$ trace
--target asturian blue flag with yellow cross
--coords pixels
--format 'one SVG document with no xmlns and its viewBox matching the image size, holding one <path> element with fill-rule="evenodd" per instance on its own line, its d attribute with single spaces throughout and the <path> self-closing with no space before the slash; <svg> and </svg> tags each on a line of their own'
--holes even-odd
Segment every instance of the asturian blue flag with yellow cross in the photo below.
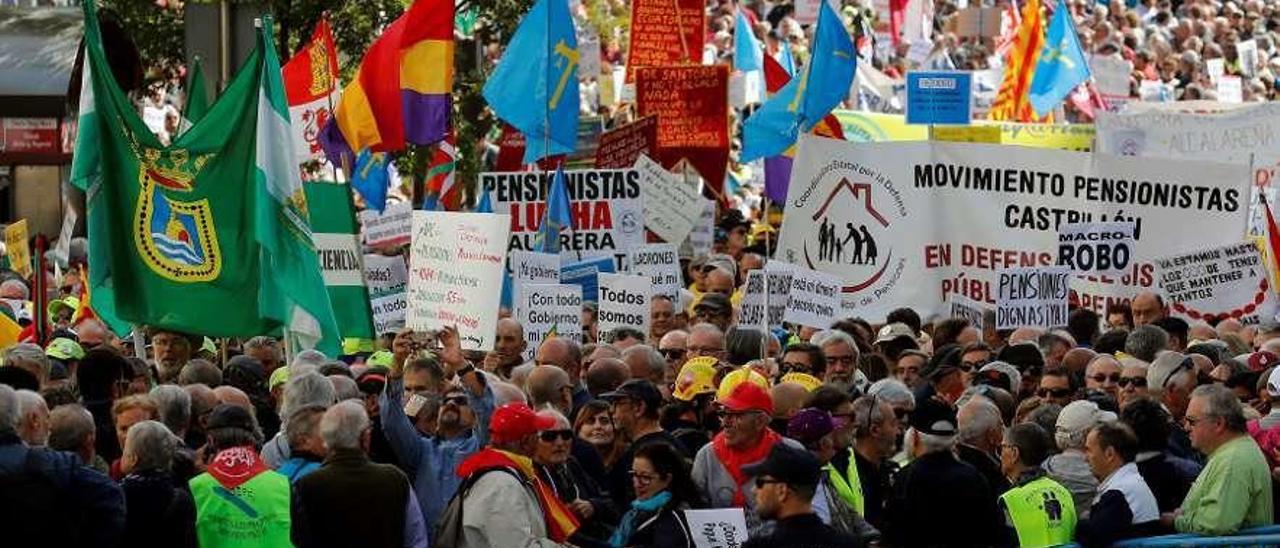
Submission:
<svg viewBox="0 0 1280 548">
<path fill-rule="evenodd" d="M 1046 34 L 1045 44 L 1042 49 L 1028 93 L 1030 104 L 1038 117 L 1044 117 L 1060 104 L 1076 87 L 1090 78 L 1090 69 L 1069 11 L 1064 1 L 1059 0 Z"/>
</svg>

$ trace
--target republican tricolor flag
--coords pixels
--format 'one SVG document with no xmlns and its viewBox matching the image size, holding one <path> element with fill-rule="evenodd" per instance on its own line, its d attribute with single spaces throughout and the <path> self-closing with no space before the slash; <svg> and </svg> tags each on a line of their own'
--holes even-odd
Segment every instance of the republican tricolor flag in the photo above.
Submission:
<svg viewBox="0 0 1280 548">
<path fill-rule="evenodd" d="M 444 139 L 449 126 L 454 68 L 454 0 L 416 0 L 370 47 L 363 57 L 354 81 L 347 85 L 330 122 L 322 129 L 320 140 L 329 159 L 339 165 L 350 164 L 356 153 L 367 148 L 377 152 L 396 152 L 404 149 L 407 143 L 429 146 Z"/>
<path fill-rule="evenodd" d="M 295 148 L 299 163 L 323 159 L 323 150 L 318 139 L 320 131 L 332 116 L 332 110 L 339 101 L 337 56 L 331 29 L 326 18 L 322 18 L 316 26 L 311 39 L 301 50 L 282 67 L 282 75 L 286 91 L 286 97 L 293 126 Z"/>
</svg>

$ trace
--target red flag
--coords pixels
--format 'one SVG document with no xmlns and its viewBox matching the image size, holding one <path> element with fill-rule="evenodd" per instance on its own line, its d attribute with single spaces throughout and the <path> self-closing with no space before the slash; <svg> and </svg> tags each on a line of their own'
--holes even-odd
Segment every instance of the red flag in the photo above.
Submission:
<svg viewBox="0 0 1280 548">
<path fill-rule="evenodd" d="M 332 107 L 337 101 L 336 95 L 338 70 L 337 55 L 330 26 L 326 18 L 322 18 L 316 26 L 311 39 L 281 69 L 293 126 L 296 136 L 295 142 L 300 161 L 323 158 L 323 151 L 318 140 L 320 130 L 332 116 Z"/>
</svg>

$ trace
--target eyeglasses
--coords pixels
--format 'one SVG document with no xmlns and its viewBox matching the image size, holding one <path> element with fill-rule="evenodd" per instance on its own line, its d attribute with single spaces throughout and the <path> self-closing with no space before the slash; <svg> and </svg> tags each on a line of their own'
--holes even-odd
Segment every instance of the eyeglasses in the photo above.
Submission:
<svg viewBox="0 0 1280 548">
<path fill-rule="evenodd" d="M 1050 397 L 1057 398 L 1064 398 L 1071 394 L 1071 390 L 1067 388 L 1041 388 L 1037 391 L 1037 395 L 1042 398 Z"/>
<path fill-rule="evenodd" d="M 632 471 L 631 470 L 630 475 L 635 483 L 641 485 L 647 485 L 658 479 L 657 475 L 648 474 Z"/>
<path fill-rule="evenodd" d="M 988 363 L 990 363 L 986 360 L 978 360 L 974 361 L 965 361 L 960 363 L 959 368 L 966 372 L 973 370 L 980 369 Z"/>
<path fill-rule="evenodd" d="M 666 359 L 671 360 L 675 360 L 683 358 L 686 353 L 686 349 L 676 348 L 669 348 L 665 349 L 661 349 L 660 352 Z"/>
<path fill-rule="evenodd" d="M 785 373 L 791 372 L 808 373 L 812 370 L 808 364 L 799 362 L 784 362 L 781 363 L 781 370 Z"/>
<path fill-rule="evenodd" d="M 457 396 L 449 396 L 442 399 L 442 404 L 452 404 L 460 407 L 468 405 L 468 398 L 465 396 L 459 395 Z"/>
<path fill-rule="evenodd" d="M 780 480 L 767 478 L 759 476 L 754 479 L 755 487 L 762 488 L 768 484 L 784 484 L 787 482 Z"/>
<path fill-rule="evenodd" d="M 1113 383 L 1119 383 L 1121 379 L 1120 373 L 1113 373 L 1109 375 L 1099 373 L 1091 376 L 1090 378 L 1094 381 L 1098 383 L 1103 383 L 1109 380 Z"/>
<path fill-rule="evenodd" d="M 764 412 L 756 410 L 740 411 L 729 411 L 724 409 L 717 411 L 717 417 L 722 421 L 730 419 L 740 419 L 746 416 L 763 413 Z"/>
<path fill-rule="evenodd" d="M 569 429 L 565 429 L 563 430 L 548 430 L 540 432 L 539 436 L 542 441 L 549 443 L 555 442 L 558 439 L 562 441 L 570 441 L 573 437 L 573 431 Z"/>
<path fill-rule="evenodd" d="M 1183 419 L 1184 424 L 1188 427 L 1193 428 L 1202 422 L 1212 417 L 1206 416 L 1197 417 L 1190 415 L 1186 415 Z"/>
<path fill-rule="evenodd" d="M 1118 382 L 1119 386 L 1124 387 L 1132 385 L 1136 388 L 1146 388 L 1147 384 L 1147 381 L 1145 377 L 1121 377 Z"/>
</svg>

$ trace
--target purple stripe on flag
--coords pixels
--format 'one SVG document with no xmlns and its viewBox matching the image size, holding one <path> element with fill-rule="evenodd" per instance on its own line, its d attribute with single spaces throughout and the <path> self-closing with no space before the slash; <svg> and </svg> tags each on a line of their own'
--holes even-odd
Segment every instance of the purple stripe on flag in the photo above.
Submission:
<svg viewBox="0 0 1280 548">
<path fill-rule="evenodd" d="M 793 158 L 784 155 L 765 158 L 765 195 L 773 202 L 782 203 L 786 200 L 792 168 Z"/>
<path fill-rule="evenodd" d="M 446 94 L 423 94 L 402 88 L 401 95 L 405 125 L 405 138 L 407 142 L 422 145 L 433 144 L 445 139 L 449 124 L 451 109 L 451 97 Z"/>
<path fill-rule="evenodd" d="M 322 129 L 317 138 L 329 161 L 335 166 L 348 170 L 354 166 L 355 156 L 340 128 L 335 117 L 330 117 L 329 121 Z M 343 157 L 347 158 L 344 163 Z"/>
</svg>

